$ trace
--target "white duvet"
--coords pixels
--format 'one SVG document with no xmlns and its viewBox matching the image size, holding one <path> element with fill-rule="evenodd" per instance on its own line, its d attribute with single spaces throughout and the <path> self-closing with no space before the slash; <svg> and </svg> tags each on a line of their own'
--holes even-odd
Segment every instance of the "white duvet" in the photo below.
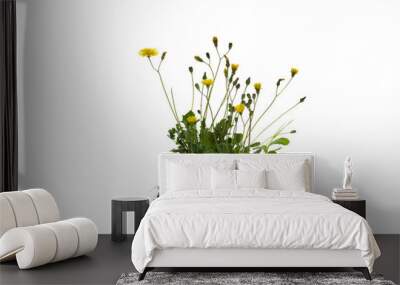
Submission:
<svg viewBox="0 0 400 285">
<path fill-rule="evenodd" d="M 367 267 L 372 271 L 374 260 L 380 255 L 380 251 L 373 236 L 370 228 L 366 220 L 334 203 L 324 196 L 305 192 L 250 189 L 237 191 L 183 191 L 167 193 L 154 201 L 143 219 L 134 238 L 132 246 L 132 261 L 136 269 L 141 273 L 151 260 L 155 249 L 176 248 L 260 248 L 343 249 L 359 249 Z"/>
</svg>

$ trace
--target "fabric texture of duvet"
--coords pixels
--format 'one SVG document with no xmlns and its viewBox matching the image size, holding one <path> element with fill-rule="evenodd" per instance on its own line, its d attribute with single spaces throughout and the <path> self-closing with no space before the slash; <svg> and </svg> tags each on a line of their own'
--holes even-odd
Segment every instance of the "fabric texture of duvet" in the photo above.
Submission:
<svg viewBox="0 0 400 285">
<path fill-rule="evenodd" d="M 374 261 L 379 256 L 380 252 L 367 221 L 360 216 L 334 203 L 324 196 L 305 192 L 256 189 L 243 189 L 236 191 L 183 191 L 166 193 L 153 202 L 137 230 L 132 245 L 132 261 L 136 269 L 141 273 L 152 258 L 155 249 L 176 248 L 255 248 L 326 249 L 358 249 L 371 273 Z"/>
</svg>

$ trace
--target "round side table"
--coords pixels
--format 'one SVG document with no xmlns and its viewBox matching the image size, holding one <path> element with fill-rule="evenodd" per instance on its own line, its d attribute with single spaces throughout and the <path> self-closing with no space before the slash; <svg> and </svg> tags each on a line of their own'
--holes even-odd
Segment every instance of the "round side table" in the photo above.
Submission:
<svg viewBox="0 0 400 285">
<path fill-rule="evenodd" d="M 126 212 L 133 211 L 135 214 L 135 234 L 140 223 L 146 212 L 149 206 L 149 201 L 147 198 L 139 197 L 122 197 L 120 198 L 113 198 L 111 203 L 112 211 L 112 236 L 111 234 L 112 241 L 122 241 L 126 239 Z"/>
</svg>

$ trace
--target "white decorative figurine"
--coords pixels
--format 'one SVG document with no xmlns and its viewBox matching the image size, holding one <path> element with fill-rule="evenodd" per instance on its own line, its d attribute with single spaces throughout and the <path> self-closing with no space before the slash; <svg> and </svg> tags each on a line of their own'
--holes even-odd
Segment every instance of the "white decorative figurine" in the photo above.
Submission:
<svg viewBox="0 0 400 285">
<path fill-rule="evenodd" d="M 350 156 L 347 156 L 344 163 L 344 176 L 343 185 L 343 189 L 347 190 L 351 190 L 352 189 L 351 182 L 352 182 L 353 166 L 352 161 Z"/>
</svg>

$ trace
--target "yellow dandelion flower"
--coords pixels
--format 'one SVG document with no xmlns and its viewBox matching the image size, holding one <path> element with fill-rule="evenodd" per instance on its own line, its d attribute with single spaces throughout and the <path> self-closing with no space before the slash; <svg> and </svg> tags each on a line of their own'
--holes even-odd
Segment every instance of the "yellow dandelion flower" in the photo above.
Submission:
<svg viewBox="0 0 400 285">
<path fill-rule="evenodd" d="M 242 103 L 240 104 L 239 104 L 235 106 L 234 107 L 236 112 L 240 114 L 242 114 L 245 109 L 245 105 Z"/>
<path fill-rule="evenodd" d="M 202 80 L 202 84 L 206 86 L 207 87 L 209 87 L 215 82 L 211 79 L 206 79 L 208 78 Z"/>
<path fill-rule="evenodd" d="M 159 54 L 157 49 L 155 48 L 144 48 L 139 51 L 139 55 L 143 57 L 148 57 L 157 56 Z"/>
<path fill-rule="evenodd" d="M 239 64 L 231 64 L 231 68 L 233 72 L 236 72 L 239 66 Z"/>
<path fill-rule="evenodd" d="M 295 67 L 291 68 L 291 76 L 293 77 L 300 71 L 296 68 Z"/>
<path fill-rule="evenodd" d="M 254 86 L 253 84 L 255 90 L 256 90 L 257 93 L 259 93 L 262 87 L 262 84 L 259 82 L 255 83 L 254 82 Z"/>
<path fill-rule="evenodd" d="M 192 115 L 192 116 L 187 117 L 187 119 L 186 119 L 189 124 L 194 124 L 198 121 L 197 120 L 196 116 Z"/>
</svg>

